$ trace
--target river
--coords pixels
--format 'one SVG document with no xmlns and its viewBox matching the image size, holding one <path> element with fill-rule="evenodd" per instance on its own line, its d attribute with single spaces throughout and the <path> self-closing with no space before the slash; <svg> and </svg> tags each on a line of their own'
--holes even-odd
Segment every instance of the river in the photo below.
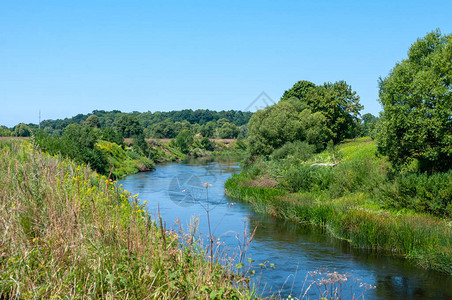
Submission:
<svg viewBox="0 0 452 300">
<path fill-rule="evenodd" d="M 178 220 L 187 233 L 192 219 L 198 218 L 198 231 L 205 239 L 208 235 L 207 211 L 209 211 L 210 228 L 215 239 L 216 248 L 222 255 L 226 254 L 230 257 L 235 257 L 237 263 L 245 243 L 244 236 L 250 236 L 252 231 L 257 227 L 254 237 L 246 252 L 246 257 L 254 260 L 252 281 L 261 295 L 279 294 L 285 297 L 291 294 L 295 297 L 300 297 L 312 280 L 313 272 L 320 270 L 325 274 L 335 272 L 349 276 L 348 280 L 343 282 L 342 299 L 357 299 L 365 289 L 359 283 L 365 283 L 376 287 L 365 292 L 365 299 L 452 299 L 452 277 L 435 271 L 423 270 L 402 258 L 386 253 L 381 253 L 354 248 L 347 242 L 329 236 L 322 228 L 286 222 L 269 217 L 255 214 L 247 204 L 234 202 L 224 196 L 224 182 L 235 172 L 241 171 L 237 160 L 193 160 L 181 163 L 159 164 L 153 172 L 132 174 L 119 182 L 133 194 L 139 194 L 140 201 L 147 201 L 147 210 L 155 217 L 159 211 L 168 229 L 179 230 Z M 317 288 L 314 284 L 308 292 L 309 297 L 316 297 Z M 249 265 L 249 259 L 244 259 L 245 266 Z M 323 275 L 315 275 L 318 280 Z M 242 271 L 249 269 L 243 266 Z"/>
</svg>

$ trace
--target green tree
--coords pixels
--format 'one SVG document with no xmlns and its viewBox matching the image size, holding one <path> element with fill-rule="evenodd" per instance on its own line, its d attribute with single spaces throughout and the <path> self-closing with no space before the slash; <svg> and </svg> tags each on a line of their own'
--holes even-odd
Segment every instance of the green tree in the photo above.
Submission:
<svg viewBox="0 0 452 300">
<path fill-rule="evenodd" d="M 193 144 L 193 137 L 187 129 L 184 129 L 179 133 L 174 141 L 175 146 L 181 150 L 181 152 L 186 153 L 188 153 L 191 145 Z"/>
<path fill-rule="evenodd" d="M 359 111 L 363 109 L 363 107 L 359 102 L 359 97 L 344 80 L 333 83 L 326 83 L 322 86 L 319 86 L 309 91 L 307 96 L 302 99 L 312 110 L 314 112 L 321 112 L 326 117 L 327 125 L 333 133 L 333 140 L 335 144 L 346 138 L 352 138 L 356 136 L 358 132 Z"/>
<path fill-rule="evenodd" d="M 213 151 L 214 150 L 214 146 L 212 142 L 211 142 L 209 138 L 205 137 L 203 137 L 200 142 L 202 148 L 209 151 Z"/>
<path fill-rule="evenodd" d="M 4 126 L 0 126 L 0 136 L 5 137 L 12 136 L 13 134 L 8 128 Z"/>
<path fill-rule="evenodd" d="M 118 144 L 119 145 L 122 147 L 124 147 L 124 140 L 121 134 L 111 127 L 102 127 L 100 131 L 100 139 Z"/>
<path fill-rule="evenodd" d="M 218 127 L 221 127 L 225 124 L 229 122 L 227 118 L 219 118 L 221 119 L 217 120 L 217 122 L 216 122 Z"/>
<path fill-rule="evenodd" d="M 285 91 L 280 101 L 284 101 L 294 97 L 298 99 L 302 99 L 306 97 L 309 92 L 314 88 L 317 86 L 313 83 L 308 81 L 297 81 L 299 82 L 295 83 L 291 89 Z"/>
<path fill-rule="evenodd" d="M 128 138 L 132 137 L 136 135 L 139 135 L 143 134 L 143 129 L 138 120 L 135 116 L 131 115 L 123 115 L 117 120 L 116 124 L 116 128 L 117 130 L 123 137 Z"/>
<path fill-rule="evenodd" d="M 148 151 L 148 145 L 145 139 L 144 134 L 139 134 L 141 135 L 137 135 L 133 136 L 132 145 L 132 147 L 134 151 L 142 156 L 146 156 Z"/>
<path fill-rule="evenodd" d="M 290 103 L 281 102 L 277 104 L 258 111 L 252 116 L 248 124 L 249 130 L 249 150 L 252 155 L 260 155 L 258 154 L 269 155 L 276 149 L 280 147 L 289 141 L 293 141 L 303 139 L 303 131 L 302 124 L 298 117 L 298 113 Z"/>
<path fill-rule="evenodd" d="M 14 136 L 19 137 L 28 137 L 31 135 L 31 131 L 28 125 L 27 125 L 23 123 L 19 123 L 19 124 L 15 126 L 13 132 Z"/>
<path fill-rule="evenodd" d="M 246 138 L 248 135 L 248 125 L 246 124 L 241 126 L 240 125 L 238 138 L 243 137 L 241 138 Z"/>
<path fill-rule="evenodd" d="M 62 136 L 72 142 L 74 147 L 76 146 L 92 148 L 95 144 L 97 140 L 95 135 L 89 133 L 93 133 L 92 129 L 84 128 L 78 124 L 69 124 L 64 130 Z"/>
<path fill-rule="evenodd" d="M 212 121 L 210 121 L 201 126 L 200 132 L 203 137 L 212 138 L 214 138 L 215 135 L 216 123 Z"/>
<path fill-rule="evenodd" d="M 380 127 L 378 135 L 378 148 L 380 152 L 388 156 L 390 160 L 397 168 L 414 159 L 419 162 L 420 170 L 432 172 L 450 169 L 452 165 L 452 41 L 452 35 L 444 35 L 438 30 L 429 34 L 413 43 L 408 52 L 408 58 L 403 60 L 394 67 L 385 79 L 380 79 L 380 101 L 383 106 L 384 111 L 381 117 Z"/>
<path fill-rule="evenodd" d="M 175 134 L 175 124 L 172 122 L 168 121 L 164 121 L 154 125 L 152 129 L 152 136 L 155 138 L 173 138 L 178 134 Z"/>
<path fill-rule="evenodd" d="M 237 137 L 239 133 L 239 127 L 232 123 L 227 122 L 222 125 L 222 126 L 219 130 L 219 137 L 223 139 L 232 139 L 237 138 Z"/>
<path fill-rule="evenodd" d="M 360 125 L 360 136 L 366 136 L 370 137 L 375 138 L 376 135 L 377 125 L 379 121 L 379 118 L 374 116 L 369 113 L 367 113 L 362 116 L 362 119 Z"/>
<path fill-rule="evenodd" d="M 106 174 L 108 171 L 108 162 L 105 153 L 101 150 L 95 147 L 98 137 L 94 129 L 87 127 L 83 127 L 77 124 L 69 124 L 64 130 L 61 138 L 63 146 L 61 148 L 61 153 L 65 154 L 79 162 L 89 164 L 93 169 L 102 174 Z"/>
<path fill-rule="evenodd" d="M 340 81 L 333 83 L 325 83 L 321 86 L 317 86 L 313 83 L 308 81 L 299 81 L 290 89 L 284 92 L 280 102 L 289 102 L 293 105 L 300 111 L 306 108 L 310 108 L 313 113 L 320 112 L 324 115 L 328 126 L 333 134 L 333 141 L 337 143 L 346 138 L 350 138 L 354 137 L 358 134 L 359 112 L 363 107 L 359 102 L 359 97 L 345 81 Z"/>
<path fill-rule="evenodd" d="M 87 127 L 94 128 L 99 128 L 100 126 L 100 121 L 98 116 L 96 115 L 91 115 L 85 120 L 83 125 Z"/>
<path fill-rule="evenodd" d="M 106 174 L 109 170 L 109 164 L 105 154 L 103 151 L 96 147 L 97 137 L 95 130 L 93 128 L 83 127 L 78 124 L 69 124 L 64 130 L 62 136 L 51 136 L 43 130 L 35 130 L 35 142 L 42 150 L 47 152 L 52 155 L 57 154 L 73 159 L 78 162 L 81 163 L 89 164 L 93 169 L 102 174 Z"/>
<path fill-rule="evenodd" d="M 304 109 L 300 114 L 300 119 L 303 125 L 304 131 L 305 141 L 314 146 L 316 151 L 320 151 L 326 148 L 327 142 L 331 140 L 333 136 L 332 131 L 328 128 L 327 123 L 326 117 L 321 112 L 317 112 L 313 113 L 308 109 Z"/>
<path fill-rule="evenodd" d="M 277 104 L 266 108 L 257 112 L 252 116 L 248 125 L 248 147 L 252 155 L 269 155 L 276 149 L 288 142 L 301 141 L 307 141 L 316 145 L 317 148 L 322 149 L 331 138 L 332 134 L 326 124 L 326 118 L 319 112 L 312 114 L 309 109 L 304 109 L 300 112 L 297 108 L 288 101 L 282 101 Z"/>
</svg>

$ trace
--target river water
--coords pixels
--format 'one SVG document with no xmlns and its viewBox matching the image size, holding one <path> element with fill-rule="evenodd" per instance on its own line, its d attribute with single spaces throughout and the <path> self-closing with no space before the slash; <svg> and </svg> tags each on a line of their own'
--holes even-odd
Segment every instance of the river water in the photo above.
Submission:
<svg viewBox="0 0 452 300">
<path fill-rule="evenodd" d="M 295 297 L 300 297 L 312 281 L 312 275 L 318 280 L 323 277 L 312 272 L 320 270 L 323 274 L 335 272 L 351 276 L 343 284 L 342 299 L 357 299 L 364 290 L 360 282 L 376 286 L 364 293 L 365 299 L 452 299 L 452 277 L 438 272 L 420 269 L 404 259 L 385 253 L 378 253 L 351 247 L 349 243 L 329 236 L 322 228 L 282 221 L 253 213 L 249 205 L 235 202 L 224 196 L 224 182 L 235 172 L 240 172 L 239 162 L 225 159 L 220 161 L 199 160 L 158 165 L 154 171 L 129 176 L 119 182 L 133 194 L 139 194 L 140 201 L 147 201 L 147 209 L 155 218 L 159 211 L 168 229 L 179 230 L 178 220 L 187 233 L 194 217 L 198 219 L 198 231 L 206 242 L 209 231 L 207 212 L 209 210 L 210 228 L 215 239 L 216 249 L 223 255 L 236 258 L 234 264 L 238 263 L 248 237 L 257 225 L 256 232 L 244 256 L 253 260 L 251 269 L 244 267 L 240 270 L 255 270 L 252 282 L 261 295 L 279 294 L 285 297 L 290 294 Z M 316 285 L 312 285 L 305 299 L 318 297 Z M 242 259 L 247 267 L 249 259 Z M 265 264 L 264 268 L 258 264 Z"/>
</svg>

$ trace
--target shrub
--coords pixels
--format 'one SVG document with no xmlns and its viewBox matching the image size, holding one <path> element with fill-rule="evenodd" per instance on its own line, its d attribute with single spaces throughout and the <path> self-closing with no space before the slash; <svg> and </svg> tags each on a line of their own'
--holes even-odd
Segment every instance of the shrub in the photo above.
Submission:
<svg viewBox="0 0 452 300">
<path fill-rule="evenodd" d="M 148 146 L 147 142 L 145 141 L 144 134 L 138 134 L 140 135 L 135 135 L 133 136 L 132 145 L 133 150 L 143 156 L 147 154 Z"/>
<path fill-rule="evenodd" d="M 332 197 L 335 198 L 340 197 L 348 193 L 359 191 L 373 190 L 374 184 L 379 184 L 385 180 L 385 173 L 378 166 L 376 162 L 369 158 L 362 158 L 364 159 L 359 159 L 347 161 L 337 166 L 333 170 L 331 183 L 328 188 Z"/>
<path fill-rule="evenodd" d="M 174 141 L 174 146 L 178 148 L 182 153 L 187 154 L 189 151 L 190 146 L 193 144 L 193 137 L 188 130 L 184 129 L 179 133 Z"/>
<path fill-rule="evenodd" d="M 412 209 L 418 212 L 427 212 L 439 216 L 448 217 L 452 217 L 452 170 L 445 173 L 437 173 L 429 176 L 427 173 L 418 174 L 414 173 L 410 174 L 397 176 L 394 181 L 383 186 L 378 194 L 378 198 L 383 206 L 387 208 L 393 208 L 400 209 L 405 208 Z"/>
<path fill-rule="evenodd" d="M 208 151 L 213 151 L 214 149 L 213 145 L 209 138 L 205 137 L 203 137 L 200 142 L 202 148 Z"/>
<path fill-rule="evenodd" d="M 83 128 L 77 124 L 71 124 L 65 128 L 62 136 L 51 136 L 41 130 L 37 130 L 34 135 L 34 140 L 41 150 L 45 151 L 52 155 L 58 154 L 73 159 L 78 163 L 89 164 L 93 169 L 102 174 L 106 174 L 109 170 L 107 157 L 101 149 L 94 147 L 97 141 L 97 137 L 92 128 Z"/>
<path fill-rule="evenodd" d="M 282 181 L 284 186 L 293 192 L 304 191 L 311 191 L 313 190 L 318 191 L 322 190 L 327 189 L 329 184 L 331 180 L 331 169 L 322 167 L 312 167 L 309 165 L 300 165 L 298 166 L 293 166 L 284 173 L 284 177 Z"/>
<path fill-rule="evenodd" d="M 315 146 L 311 145 L 306 142 L 298 141 L 293 142 L 289 142 L 285 144 L 280 148 L 276 149 L 271 155 L 271 159 L 275 159 L 278 160 L 287 158 L 292 157 L 300 160 L 305 161 L 311 158 L 314 154 L 315 150 Z"/>
</svg>

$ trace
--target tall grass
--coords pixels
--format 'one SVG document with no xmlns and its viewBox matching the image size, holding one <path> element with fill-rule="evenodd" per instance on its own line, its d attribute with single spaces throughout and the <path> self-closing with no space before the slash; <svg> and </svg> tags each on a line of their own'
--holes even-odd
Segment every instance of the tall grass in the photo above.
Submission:
<svg viewBox="0 0 452 300">
<path fill-rule="evenodd" d="M 367 138 L 342 144 L 338 148 L 318 154 L 305 161 L 294 158 L 266 161 L 261 158 L 239 174 L 235 175 L 226 182 L 226 193 L 233 198 L 250 202 L 257 211 L 293 221 L 325 226 L 332 235 L 348 240 L 355 246 L 388 251 L 404 255 L 424 267 L 452 274 L 452 228 L 450 220 L 452 201 L 452 172 L 428 176 L 424 174 L 411 174 L 397 175 L 391 179 L 389 166 L 384 158 L 375 156 L 375 144 Z M 266 173 L 278 179 L 280 185 L 271 188 L 261 187 L 252 183 L 264 177 Z M 330 162 L 341 161 L 336 167 L 310 166 L 315 162 Z"/>
<path fill-rule="evenodd" d="M 209 272 L 210 267 L 203 254 L 195 245 L 180 244 L 178 235 L 166 232 L 164 228 L 152 220 L 136 196 L 132 196 L 107 177 L 98 175 L 85 166 L 78 165 L 69 160 L 40 153 L 27 143 L 22 144 L 1 142 L 0 147 L 0 298 L 66 298 L 181 299 L 209 298 L 214 299 L 246 299 L 252 297 L 245 283 L 217 264 Z"/>
</svg>

